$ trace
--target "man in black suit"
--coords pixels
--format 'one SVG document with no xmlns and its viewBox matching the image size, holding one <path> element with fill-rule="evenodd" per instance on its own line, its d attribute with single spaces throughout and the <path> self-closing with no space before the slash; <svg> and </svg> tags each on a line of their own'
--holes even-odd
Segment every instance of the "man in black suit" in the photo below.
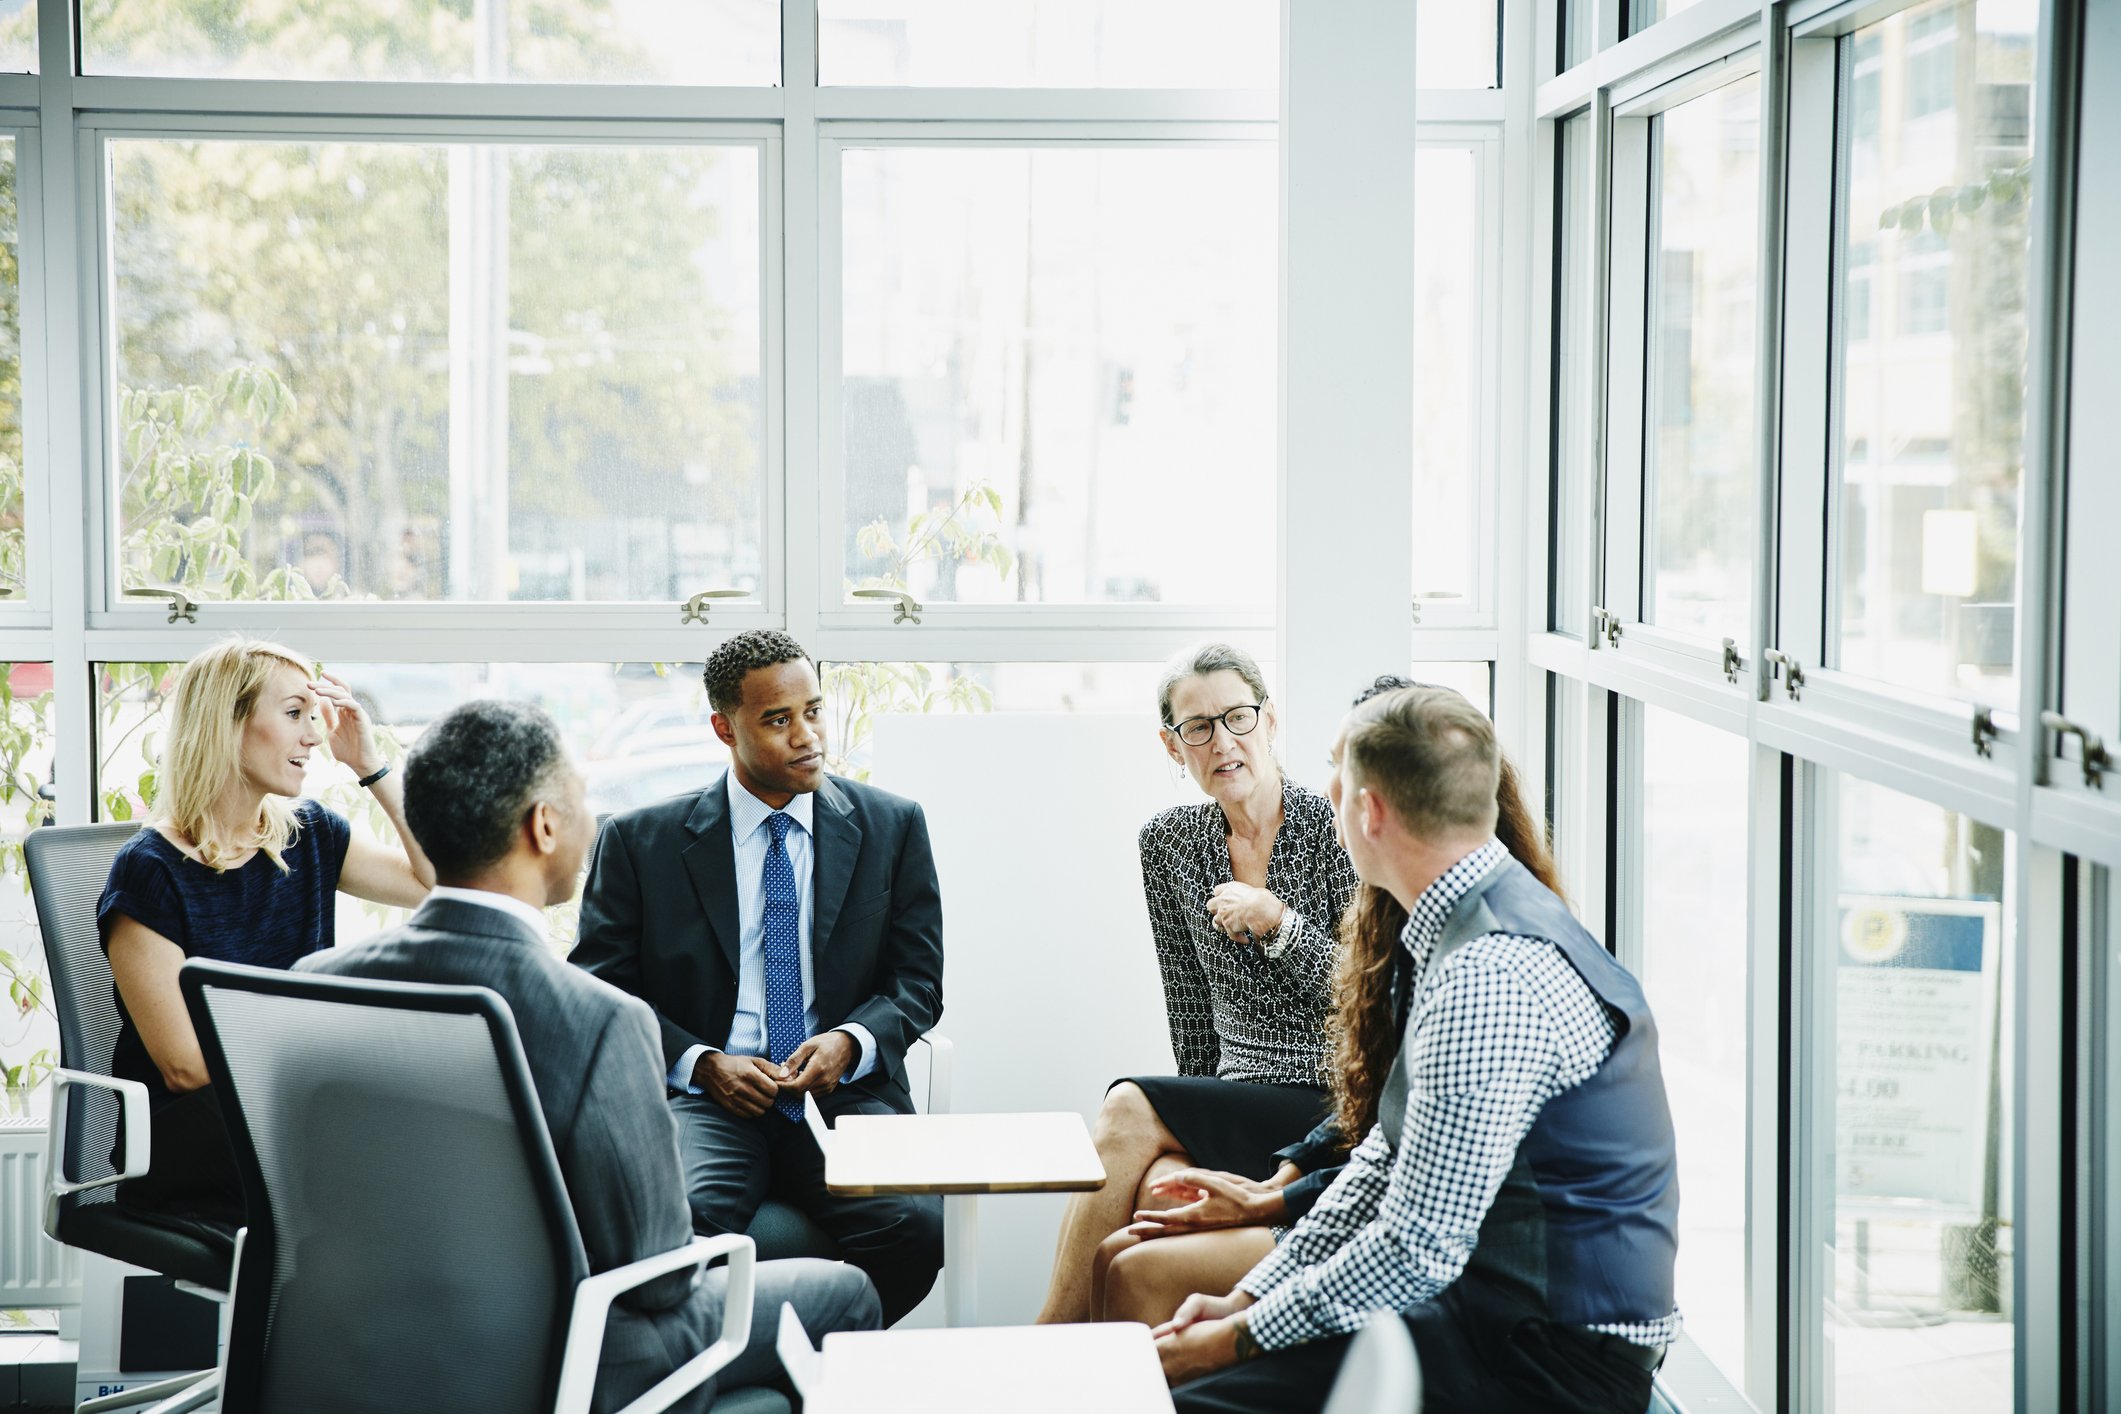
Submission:
<svg viewBox="0 0 2121 1414">
<path fill-rule="evenodd" d="M 487 700 L 462 704 L 427 729 L 406 759 L 404 797 L 408 826 L 436 868 L 438 886 L 407 922 L 358 945 L 311 954 L 297 969 L 335 975 L 492 987 L 512 1011 L 592 1271 L 599 1272 L 681 1247 L 691 1236 L 674 1124 L 663 1098 L 654 1019 L 643 1003 L 566 965 L 550 944 L 542 909 L 572 897 L 595 825 L 550 716 L 533 706 Z M 597 1410 L 622 1409 L 718 1336 L 726 1274 L 719 1266 L 700 1280 L 687 1270 L 621 1293 L 607 1326 L 595 1393 Z M 809 1331 L 875 1329 L 881 1311 L 863 1273 L 843 1263 L 800 1260 L 758 1264 L 750 1344 L 720 1377 L 729 1387 L 781 1382 L 774 1339 L 782 1301 L 793 1303 Z M 681 1407 L 704 1409 L 713 1383 Z"/>
<path fill-rule="evenodd" d="M 585 889 L 574 961 L 655 1009 L 695 1225 L 700 1233 L 742 1232 L 769 1193 L 807 1212 L 875 1282 L 888 1325 L 927 1294 L 942 1264 L 942 1203 L 936 1197 L 837 1197 L 825 1191 L 822 1155 L 801 1119 L 803 1095 L 815 1094 L 825 1115 L 911 1113 L 904 1054 L 941 1012 L 942 958 L 940 895 L 924 818 L 917 803 L 825 773 L 825 704 L 814 663 L 794 638 L 771 630 L 736 634 L 710 657 L 704 673 L 714 729 L 731 754 L 730 771 L 700 791 L 613 817 L 599 835 Z"/>
</svg>

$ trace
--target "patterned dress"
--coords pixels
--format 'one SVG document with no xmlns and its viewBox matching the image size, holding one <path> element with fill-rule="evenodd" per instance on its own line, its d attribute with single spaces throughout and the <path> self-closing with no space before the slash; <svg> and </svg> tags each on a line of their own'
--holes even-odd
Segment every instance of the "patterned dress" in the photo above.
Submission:
<svg viewBox="0 0 2121 1414">
<path fill-rule="evenodd" d="M 1139 841 L 1151 927 L 1161 969 L 1173 1048 L 1181 1075 L 1286 1085 L 1324 1085 L 1330 1044 L 1326 1032 L 1337 923 L 1359 886 L 1352 865 L 1336 839 L 1331 804 L 1323 797 L 1285 778 L 1282 789 L 1284 821 L 1272 845 L 1265 885 L 1289 910 L 1276 934 L 1264 943 L 1229 938 L 1215 926 L 1207 910 L 1211 891 L 1232 879 L 1226 826 L 1220 805 L 1210 802 L 1165 810 L 1143 826 Z"/>
</svg>

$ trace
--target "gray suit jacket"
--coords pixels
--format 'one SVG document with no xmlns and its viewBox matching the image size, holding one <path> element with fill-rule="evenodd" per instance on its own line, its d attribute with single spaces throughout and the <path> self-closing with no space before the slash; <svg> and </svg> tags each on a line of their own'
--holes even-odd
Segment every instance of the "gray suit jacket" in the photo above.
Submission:
<svg viewBox="0 0 2121 1414">
<path fill-rule="evenodd" d="M 407 922 L 359 944 L 315 953 L 297 963 L 297 970 L 364 978 L 488 987 L 500 995 L 512 1011 L 592 1271 L 600 1272 L 682 1246 L 693 1236 L 679 1161 L 675 1123 L 664 1097 L 653 1016 L 645 1005 L 568 964 L 520 919 L 496 909 L 439 898 L 424 904 Z M 623 1294 L 614 1306 L 602 1352 L 595 1403 L 598 1410 L 622 1408 L 718 1335 L 720 1311 L 684 1271 Z M 712 1383 L 678 1408 L 704 1409 L 712 1394 Z"/>
<path fill-rule="evenodd" d="M 821 1031 L 852 1022 L 867 1028 L 878 1044 L 878 1069 L 819 1100 L 828 1115 L 863 1092 L 904 1113 L 912 1110 L 903 1059 L 911 1042 L 934 1026 L 942 1005 L 942 923 L 938 882 L 924 817 L 917 803 L 861 783 L 829 776 L 815 795 L 812 957 L 815 1009 Z M 734 1017 L 739 971 L 740 933 L 732 831 L 725 782 L 719 777 L 703 790 L 611 817 L 599 834 L 582 899 L 578 940 L 569 960 L 650 1004 L 660 1022 L 664 1073 L 695 1044 L 726 1047 Z"/>
</svg>

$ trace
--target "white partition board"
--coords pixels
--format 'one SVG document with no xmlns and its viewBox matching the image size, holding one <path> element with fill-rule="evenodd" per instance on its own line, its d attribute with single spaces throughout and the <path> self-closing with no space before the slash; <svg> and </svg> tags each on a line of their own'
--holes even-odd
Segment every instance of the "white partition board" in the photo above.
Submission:
<svg viewBox="0 0 2121 1414">
<path fill-rule="evenodd" d="M 1160 750 L 1153 712 L 1137 716 L 1028 714 L 889 716 L 875 722 L 873 783 L 916 800 L 924 806 L 937 861 L 945 923 L 945 1007 L 939 1028 L 956 1044 L 953 1110 L 963 1112 L 1075 1110 L 1093 1120 L 1108 1083 L 1129 1073 L 1170 1074 L 1175 1070 L 1142 889 L 1137 839 L 1141 825 L 1163 807 L 1202 799 Z M 1011 1194 L 979 1200 L 980 1323 L 1013 1326 L 1033 1320 L 1043 1302 L 1064 1196 Z M 940 1299 L 932 1296 L 911 1324 L 940 1323 Z"/>
</svg>

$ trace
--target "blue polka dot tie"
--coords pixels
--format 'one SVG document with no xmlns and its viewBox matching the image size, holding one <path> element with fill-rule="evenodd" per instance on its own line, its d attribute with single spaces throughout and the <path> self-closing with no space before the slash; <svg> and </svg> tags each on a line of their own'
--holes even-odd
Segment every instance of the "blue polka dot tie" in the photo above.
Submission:
<svg viewBox="0 0 2121 1414">
<path fill-rule="evenodd" d="M 778 810 L 766 817 L 771 836 L 762 875 L 763 913 L 763 952 L 765 981 L 768 1057 L 776 1063 L 784 1062 L 806 1039 L 800 956 L 800 901 L 785 840 L 793 818 Z M 776 1101 L 774 1108 L 786 1118 L 800 1123 L 804 1113 L 801 1097 L 788 1093 Z"/>
</svg>

